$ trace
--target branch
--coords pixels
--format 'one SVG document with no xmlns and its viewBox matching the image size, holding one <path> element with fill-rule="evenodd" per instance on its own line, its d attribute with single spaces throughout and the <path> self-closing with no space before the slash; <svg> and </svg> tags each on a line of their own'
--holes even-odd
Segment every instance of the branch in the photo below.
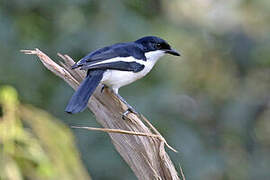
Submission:
<svg viewBox="0 0 270 180">
<path fill-rule="evenodd" d="M 170 147 L 162 136 L 146 118 L 142 116 L 141 118 L 132 113 L 128 114 L 126 120 L 122 120 L 122 115 L 128 107 L 110 91 L 105 89 L 101 95 L 101 87 L 99 86 L 88 103 L 88 107 L 94 114 L 97 121 L 105 128 L 98 128 L 80 127 L 85 128 L 104 131 L 108 133 L 116 149 L 134 172 L 138 179 L 143 180 L 163 179 L 170 180 L 179 180 L 176 169 L 175 168 L 164 148 L 164 144 L 168 146 L 171 149 L 175 151 L 174 149 Z M 85 72 L 77 69 L 73 70 L 70 68 L 75 62 L 67 55 L 57 54 L 62 58 L 64 62 L 60 62 L 61 66 L 54 62 L 45 54 L 38 49 L 33 50 L 22 50 L 23 53 L 37 55 L 45 67 L 64 80 L 74 89 L 77 89 L 79 84 L 85 76 Z M 142 122 L 144 121 L 147 125 L 147 126 Z"/>
</svg>

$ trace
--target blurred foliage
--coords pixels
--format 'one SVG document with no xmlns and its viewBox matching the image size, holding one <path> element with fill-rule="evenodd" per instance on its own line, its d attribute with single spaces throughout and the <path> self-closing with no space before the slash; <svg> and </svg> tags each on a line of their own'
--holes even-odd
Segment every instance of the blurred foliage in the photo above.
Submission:
<svg viewBox="0 0 270 180">
<path fill-rule="evenodd" d="M 79 59 L 94 49 L 117 42 L 130 41 L 146 35 L 155 35 L 164 38 L 176 49 L 183 53 L 181 58 L 167 56 L 163 57 L 148 76 L 137 82 L 121 89 L 120 93 L 131 105 L 135 105 L 137 110 L 146 115 L 167 139 L 169 143 L 179 150 L 179 154 L 170 153 L 176 165 L 180 163 L 184 170 L 187 179 L 213 180 L 224 179 L 270 179 L 270 148 L 269 144 L 270 130 L 270 104 L 270 0 L 228 0 L 224 1 L 204 0 L 147 0 L 143 1 L 137 0 L 75 0 L 42 1 L 38 0 L 0 0 L 0 7 L 0 83 L 11 84 L 18 90 L 22 102 L 35 105 L 50 112 L 67 124 L 97 126 L 92 116 L 89 122 L 89 112 L 71 116 L 64 113 L 64 108 L 72 93 L 72 89 L 67 85 L 45 69 L 35 58 L 20 54 L 18 50 L 38 47 L 55 59 L 57 52 L 67 53 L 75 59 Z M 77 130 L 75 132 L 84 164 L 94 179 L 135 179 L 134 175 L 113 148 L 107 135 Z"/>
<path fill-rule="evenodd" d="M 0 103 L 1 107 L 0 128 L 0 147 L 1 151 L 0 156 L 0 179 L 4 180 L 37 179 L 71 179 L 90 179 L 80 162 L 79 155 L 73 142 L 73 136 L 67 128 L 50 115 L 43 111 L 28 105 L 23 105 L 19 103 L 16 90 L 9 86 L 2 86 L 0 89 Z"/>
</svg>

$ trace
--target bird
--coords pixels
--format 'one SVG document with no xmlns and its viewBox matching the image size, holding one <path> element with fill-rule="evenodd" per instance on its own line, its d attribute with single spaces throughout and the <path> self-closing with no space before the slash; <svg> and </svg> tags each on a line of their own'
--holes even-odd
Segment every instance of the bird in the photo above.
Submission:
<svg viewBox="0 0 270 180">
<path fill-rule="evenodd" d="M 65 110 L 68 113 L 75 114 L 84 111 L 91 96 L 99 84 L 103 86 L 101 92 L 106 87 L 110 88 L 121 101 L 127 105 L 128 109 L 122 114 L 124 116 L 131 112 L 138 114 L 133 107 L 128 104 L 119 94 L 118 91 L 121 87 L 129 84 L 143 77 L 149 73 L 156 63 L 163 55 L 168 54 L 176 56 L 180 56 L 180 53 L 172 48 L 165 40 L 155 36 L 146 36 L 134 41 L 115 44 L 98 49 L 88 54 L 72 66 L 71 69 L 78 69 L 87 71 L 85 79 L 81 83 L 71 98 Z"/>
</svg>

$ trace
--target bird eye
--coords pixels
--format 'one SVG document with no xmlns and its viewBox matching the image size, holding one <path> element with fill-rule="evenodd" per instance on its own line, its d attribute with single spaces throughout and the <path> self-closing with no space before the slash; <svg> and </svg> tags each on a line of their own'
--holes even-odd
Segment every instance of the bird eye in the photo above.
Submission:
<svg viewBox="0 0 270 180">
<path fill-rule="evenodd" d="M 157 45 L 156 43 L 156 48 L 159 49 L 163 48 L 162 47 L 162 46 L 159 42 Z"/>
</svg>

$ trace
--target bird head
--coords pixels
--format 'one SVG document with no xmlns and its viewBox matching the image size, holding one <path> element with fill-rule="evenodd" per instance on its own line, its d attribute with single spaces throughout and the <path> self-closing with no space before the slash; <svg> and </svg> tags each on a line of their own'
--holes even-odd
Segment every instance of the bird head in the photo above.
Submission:
<svg viewBox="0 0 270 180">
<path fill-rule="evenodd" d="M 136 43 L 143 47 L 143 49 L 145 53 L 150 52 L 159 51 L 176 56 L 180 56 L 180 53 L 173 49 L 171 47 L 166 41 L 158 37 L 152 36 L 148 36 L 141 38 L 135 41 L 135 43 Z"/>
</svg>

